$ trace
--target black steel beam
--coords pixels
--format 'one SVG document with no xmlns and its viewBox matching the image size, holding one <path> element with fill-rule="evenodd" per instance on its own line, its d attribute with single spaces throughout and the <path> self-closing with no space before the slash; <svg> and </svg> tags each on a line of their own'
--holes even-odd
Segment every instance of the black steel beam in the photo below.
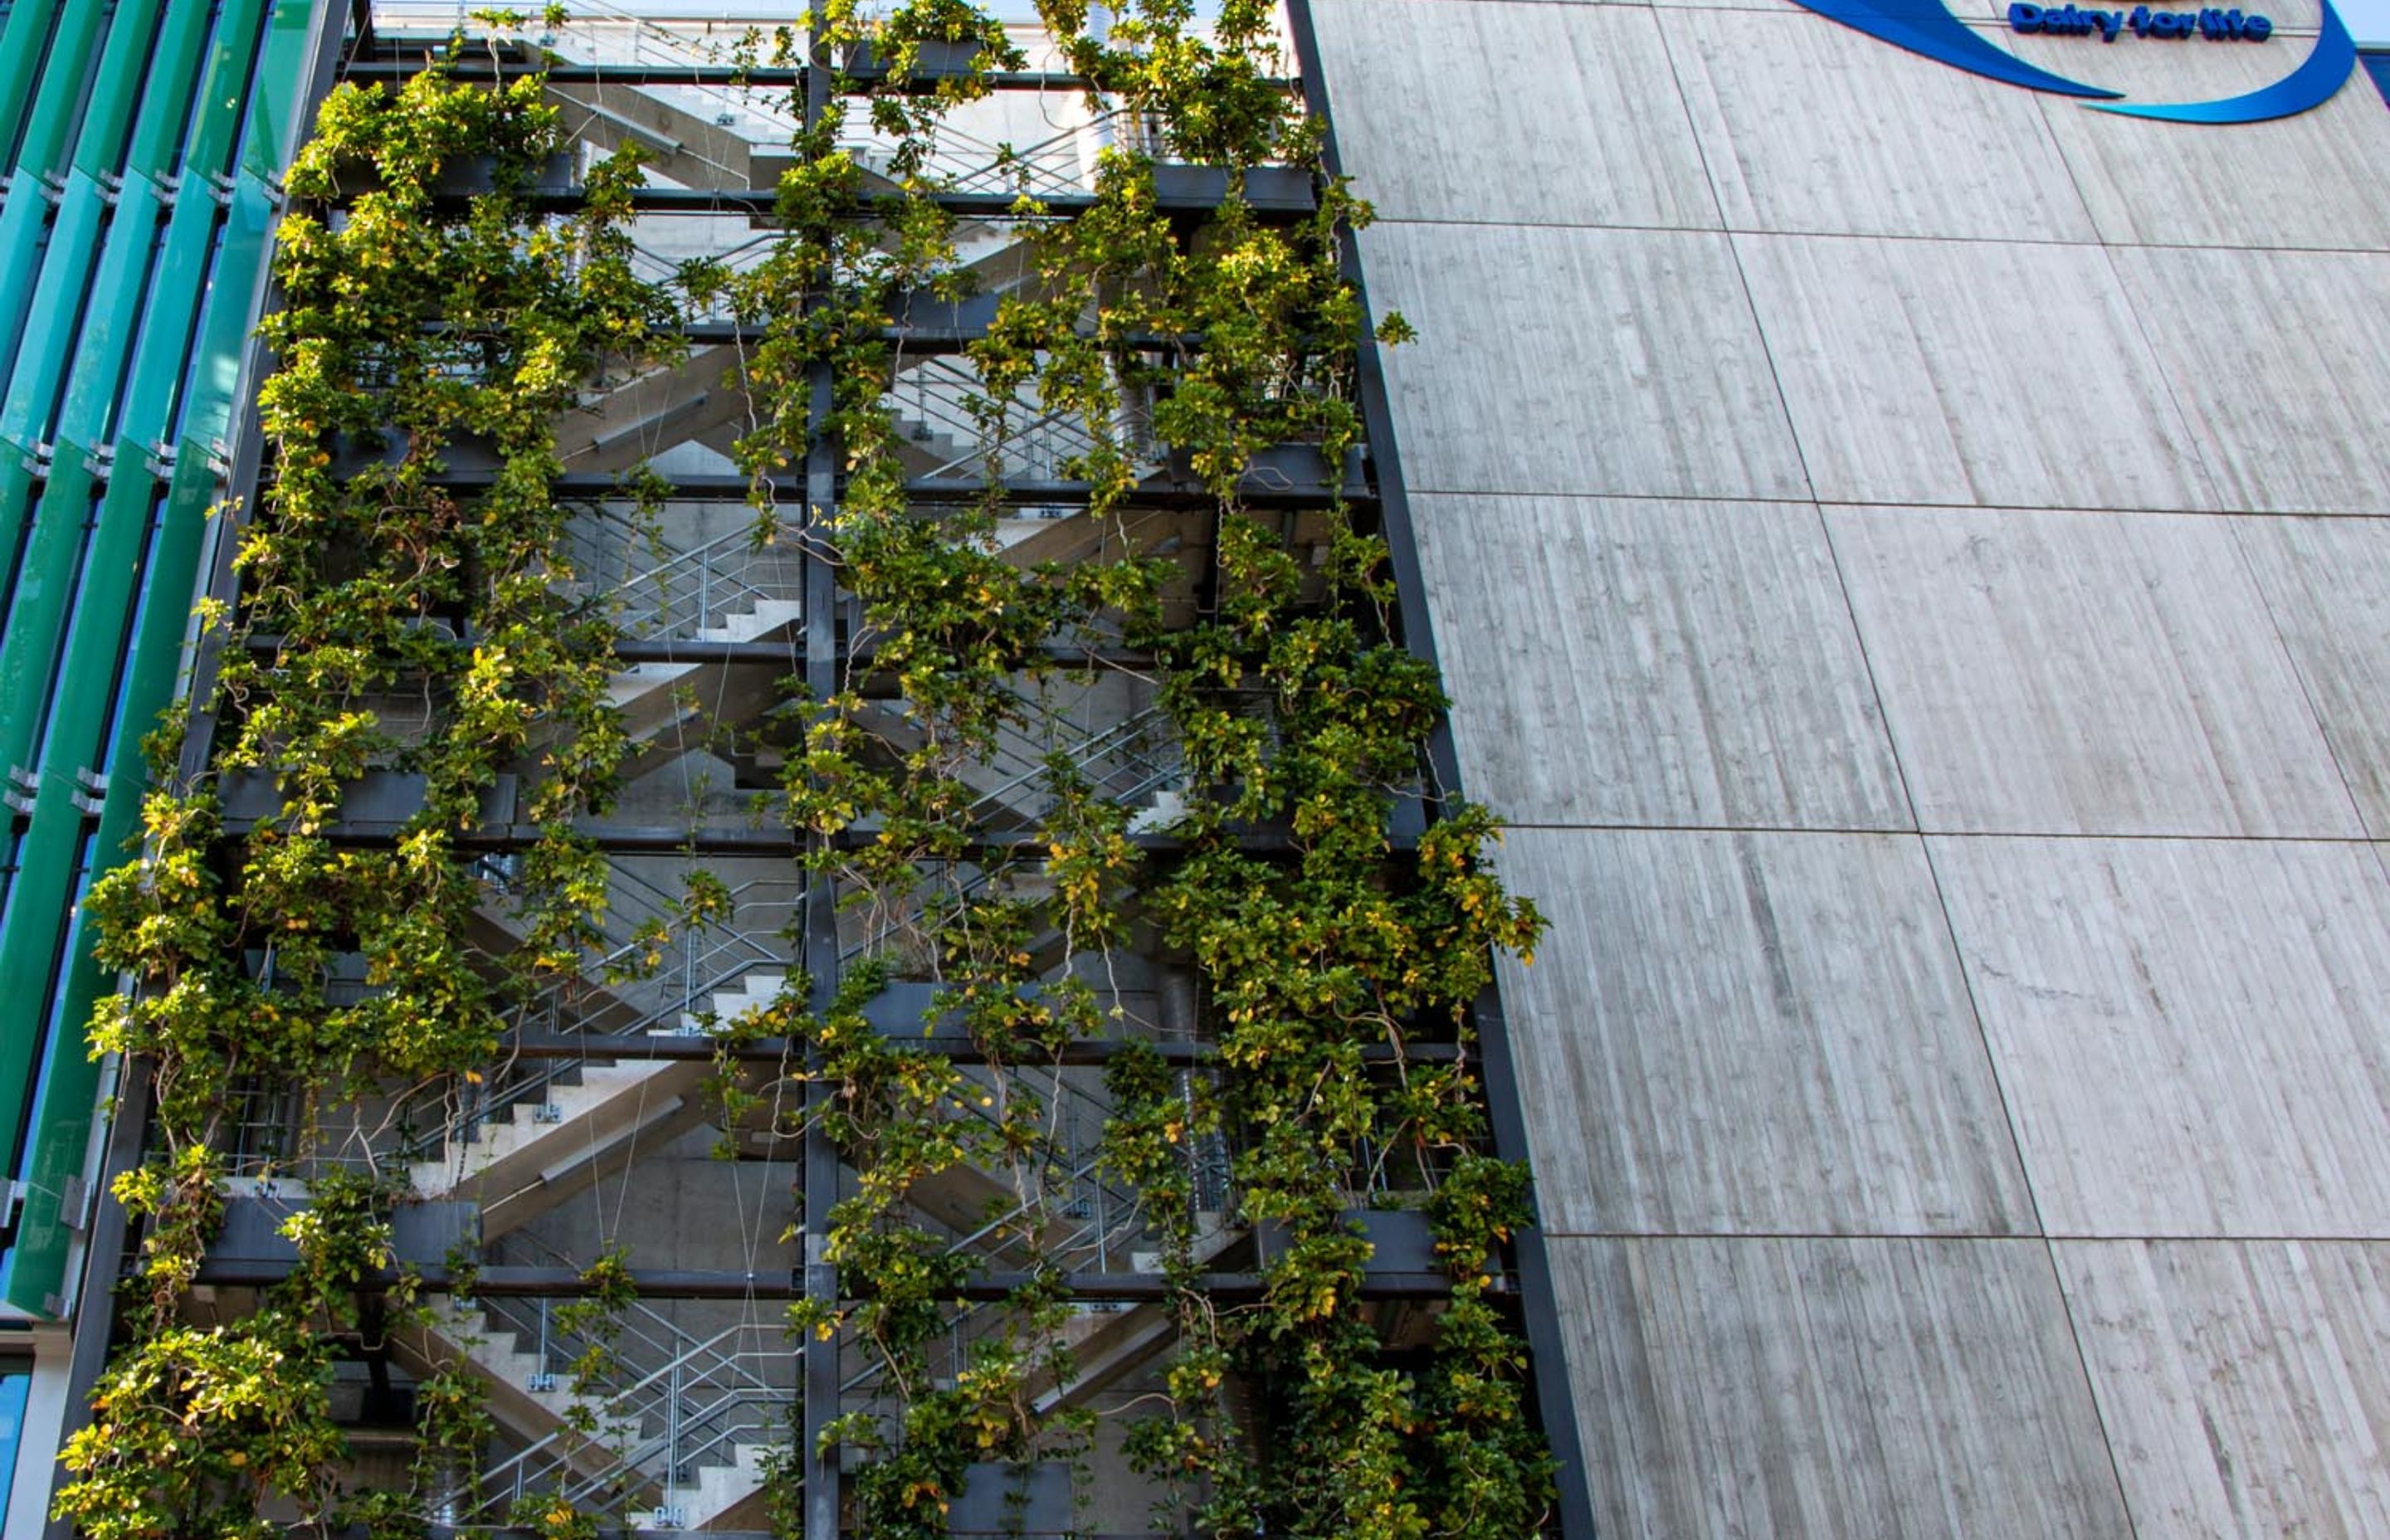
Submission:
<svg viewBox="0 0 2390 1540">
<path fill-rule="evenodd" d="M 572 1267 L 490 1265 L 459 1273 L 443 1264 L 404 1275 L 390 1268 L 362 1275 L 355 1283 L 358 1293 L 376 1294 L 408 1282 L 431 1295 L 468 1290 L 475 1299 L 585 1297 L 596 1287 Z M 632 1268 L 629 1278 L 637 1296 L 644 1301 L 687 1300 L 790 1301 L 809 1297 L 798 1271 L 767 1273 Z M 1062 1275 L 1059 1283 L 1073 1299 L 1089 1303 L 1163 1301 L 1173 1297 L 1175 1285 L 1166 1274 L 1079 1271 Z M 1366 1274 L 1356 1295 L 1363 1300 L 1449 1299 L 1453 1281 L 1444 1272 Z M 220 1287 L 269 1288 L 289 1276 L 291 1262 L 212 1257 L 201 1265 L 195 1282 Z M 966 1302 L 1002 1300 L 1027 1287 L 1050 1288 L 1055 1280 L 1022 1272 L 988 1272 L 957 1287 L 948 1297 Z M 1244 1303 L 1263 1298 L 1268 1286 L 1262 1275 L 1241 1272 L 1203 1274 L 1193 1280 L 1196 1290 L 1223 1303 Z M 1508 1292 L 1506 1279 L 1496 1277 L 1495 1291 Z M 832 1303 L 867 1296 L 840 1295 Z"/>
<path fill-rule="evenodd" d="M 826 1316 L 837 1304 L 840 1269 L 828 1256 L 831 1217 L 842 1187 L 841 1153 L 829 1135 L 827 1115 L 832 1096 L 818 1048 L 807 1049 L 803 1101 L 805 1116 L 797 1193 L 801 1253 L 795 1293 Z M 803 1358 L 803 1391 L 798 1458 L 803 1475 L 803 1540 L 840 1540 L 844 1479 L 828 1433 L 839 1415 L 843 1366 L 834 1339 L 811 1344 Z M 834 518 L 842 455 L 834 424 L 835 378 L 830 361 L 819 358 L 808 366 L 804 518 L 809 528 Z M 839 578 L 814 541 L 803 542 L 807 687 L 813 699 L 826 702 L 837 688 L 834 621 Z M 813 1009 L 827 1012 L 839 990 L 842 955 L 833 884 L 824 881 L 807 885 L 798 937 Z M 845 110 L 830 93 L 830 56 L 824 41 L 829 0 L 810 0 L 805 120 L 809 133 L 819 133 Z M 813 314 L 829 297 L 818 288 L 803 295 L 803 310 Z M 827 843 L 818 833 L 808 833 L 804 849 L 817 856 Z"/>
<path fill-rule="evenodd" d="M 574 830 L 608 853 L 735 857 L 796 856 L 805 849 L 803 838 L 788 829 L 696 829 L 668 826 L 629 826 L 591 821 L 576 823 Z M 961 843 L 953 858 L 972 863 L 1043 858 L 1051 841 L 1039 830 L 1016 833 L 984 832 Z M 459 851 L 495 853 L 531 848 L 543 835 L 537 825 L 486 825 L 455 833 L 451 843 Z M 337 844 L 374 847 L 394 844 L 412 826 L 401 823 L 335 823 L 320 827 L 321 837 Z M 1234 847 L 1247 854 L 1266 855 L 1291 853 L 1298 848 L 1287 830 L 1256 830 L 1233 836 Z M 1150 856 L 1168 857 L 1184 853 L 1186 842 L 1173 836 L 1145 833 L 1124 836 L 1128 843 Z M 833 850 L 860 851 L 874 848 L 878 838 L 871 830 L 848 830 L 829 842 Z M 243 835 L 264 819 L 226 817 L 221 826 L 227 835 Z M 1413 838 L 1397 830 L 1388 836 L 1394 849 L 1409 848 Z"/>
<path fill-rule="evenodd" d="M 543 64 L 526 58 L 503 58 L 494 65 L 486 55 L 473 54 L 441 61 L 448 77 L 469 83 L 517 80 L 535 73 L 559 83 L 707 86 L 792 91 L 804 89 L 807 72 L 803 67 L 655 62 L 592 63 L 559 61 Z M 392 51 L 382 57 L 353 60 L 343 71 L 344 79 L 364 83 L 402 83 L 425 71 L 431 62 L 424 50 L 408 54 Z M 990 71 L 977 78 L 992 90 L 1045 92 L 1086 89 L 1087 77 L 1066 71 Z M 834 73 L 833 78 L 862 88 L 887 83 L 886 68 L 858 65 Z M 927 88 L 941 79 L 957 78 L 949 71 L 918 75 L 911 83 Z M 1276 79 L 1264 83 L 1281 89 L 1293 89 L 1295 82 Z"/>
<path fill-rule="evenodd" d="M 620 663 L 704 663 L 765 665 L 801 670 L 805 649 L 795 638 L 780 641 L 725 642 L 668 639 L 621 639 L 610 648 L 610 657 Z M 1060 669 L 1111 669 L 1137 673 L 1150 672 L 1157 665 L 1150 650 L 1053 643 L 1039 649 L 1042 662 Z M 893 679 L 863 673 L 877 656 L 878 640 L 868 639 L 842 649 L 853 680 L 860 674 L 859 692 L 868 699 L 884 699 L 894 687 Z M 251 654 L 269 657 L 282 650 L 282 636 L 262 632 L 247 637 L 246 648 Z"/>
<path fill-rule="evenodd" d="M 472 84 L 514 81 L 537 74 L 556 83 L 743 87 L 760 90 L 791 90 L 803 88 L 804 71 L 801 68 L 643 61 L 601 64 L 560 61 L 544 64 L 526 58 L 505 58 L 495 65 L 487 56 L 476 54 L 441 60 L 442 71 L 451 80 Z M 420 49 L 414 54 L 354 59 L 344 68 L 343 78 L 353 83 L 402 84 L 425 71 L 432 62 Z"/>
<path fill-rule="evenodd" d="M 1256 472 L 1241 480 L 1236 494 L 1240 504 L 1255 508 L 1320 509 L 1339 503 L 1356 507 L 1373 504 L 1377 495 L 1368 486 L 1350 481 L 1342 486 L 1294 483 L 1274 473 Z M 996 500 L 1008 507 L 1085 507 L 1092 500 L 1094 486 L 1086 481 L 1013 481 L 996 490 Z M 1194 478 L 1159 477 L 1141 482 L 1127 503 L 1130 509 L 1216 507 L 1219 499 Z M 741 474 L 685 474 L 666 479 L 669 498 L 685 501 L 745 502 L 753 484 Z M 981 505 L 990 494 L 984 481 L 972 478 L 922 478 L 906 482 L 907 498 L 916 505 Z M 555 497 L 567 501 L 610 501 L 628 496 L 620 474 L 582 472 L 565 474 L 551 484 Z M 466 493 L 484 491 L 495 482 L 495 469 L 466 465 L 443 470 L 430 480 L 443 490 Z M 793 505 L 803 501 L 803 485 L 792 481 L 765 482 L 761 494 L 775 504 Z"/>
<path fill-rule="evenodd" d="M 858 211 L 867 214 L 878 207 L 894 212 L 917 201 L 927 201 L 959 217 L 982 221 L 1071 218 L 1099 206 L 1093 193 L 1054 193 L 1032 197 L 1008 192 L 930 191 L 918 195 L 866 193 L 857 198 Z M 645 186 L 631 193 L 631 210 L 636 214 L 773 216 L 778 200 L 777 187 L 700 188 Z M 1299 196 L 1273 180 L 1258 182 L 1249 178 L 1246 200 L 1256 217 L 1265 221 L 1306 218 L 1317 207 L 1306 180 Z M 1193 217 L 1214 212 L 1222 199 L 1217 189 L 1158 187 L 1154 207 L 1167 217 Z M 586 194 L 579 187 L 535 188 L 520 195 L 519 202 L 532 212 L 571 214 L 582 210 Z M 483 188 L 435 192 L 434 207 L 462 208 Z"/>
<path fill-rule="evenodd" d="M 639 1034 L 623 1037 L 572 1033 L 525 1033 L 509 1034 L 502 1041 L 498 1057 L 644 1061 L 713 1061 L 720 1046 L 708 1037 Z M 1075 1039 L 1056 1054 L 1029 1056 L 1034 1064 L 1086 1067 L 1105 1065 L 1133 1046 L 1152 1051 L 1173 1067 L 1199 1067 L 1217 1062 L 1218 1050 L 1214 1045 L 1141 1039 Z M 943 1033 L 890 1034 L 890 1042 L 940 1055 L 961 1066 L 984 1063 L 983 1050 L 967 1035 Z M 1391 1045 L 1365 1045 L 1360 1055 L 1364 1064 L 1448 1062 L 1462 1056 L 1459 1046 L 1447 1043 L 1407 1043 L 1399 1052 Z M 777 1064 L 803 1052 L 803 1045 L 774 1036 L 727 1048 L 727 1058 L 743 1064 Z M 1017 1054 L 1007 1062 L 1024 1062 Z"/>
</svg>

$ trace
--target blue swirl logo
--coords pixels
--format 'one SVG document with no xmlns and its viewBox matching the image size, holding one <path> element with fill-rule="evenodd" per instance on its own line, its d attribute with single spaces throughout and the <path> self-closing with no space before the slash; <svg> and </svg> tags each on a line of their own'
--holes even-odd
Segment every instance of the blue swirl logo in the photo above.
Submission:
<svg viewBox="0 0 2390 1540">
<path fill-rule="evenodd" d="M 2294 71 L 2259 89 L 2241 96 L 2205 102 L 2135 103 L 2122 99 L 2122 93 L 2069 79 L 2035 66 L 2000 48 L 1952 14 L 1943 0 L 1796 0 L 1806 8 L 1883 41 L 1969 72 L 2028 89 L 2078 97 L 2096 109 L 2157 121 L 2217 124 L 2254 122 L 2294 115 L 2317 107 L 2335 94 L 2354 71 L 2358 54 L 2351 35 L 2329 0 L 2321 0 L 2321 19 L 2314 48 Z"/>
</svg>

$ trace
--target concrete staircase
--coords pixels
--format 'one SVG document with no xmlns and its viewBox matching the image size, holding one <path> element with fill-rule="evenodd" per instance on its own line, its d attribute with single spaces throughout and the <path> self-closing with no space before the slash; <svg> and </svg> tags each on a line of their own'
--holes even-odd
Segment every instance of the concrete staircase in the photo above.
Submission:
<svg viewBox="0 0 2390 1540">
<path fill-rule="evenodd" d="M 577 1402 L 567 1378 L 555 1372 L 533 1341 L 527 1349 L 519 1333 L 469 1303 L 444 1301 L 436 1305 L 430 1322 L 399 1346 L 418 1369 L 458 1363 L 484 1386 L 486 1407 L 526 1445 L 490 1472 L 493 1489 L 509 1484 L 518 1466 L 537 1478 L 533 1484 L 622 1485 L 632 1504 L 631 1527 L 643 1532 L 753 1527 L 766 1479 L 765 1464 L 771 1444 L 763 1439 L 727 1441 L 709 1449 L 683 1472 L 671 1469 L 672 1449 L 657 1437 L 663 1398 L 652 1382 L 669 1380 L 669 1365 L 656 1365 L 629 1389 L 595 1402 Z"/>
<path fill-rule="evenodd" d="M 740 687 L 738 701 L 722 699 L 729 677 L 719 663 L 636 663 L 615 674 L 610 681 L 607 701 L 622 712 L 624 731 L 636 748 L 654 744 L 705 714 L 736 721 L 746 707 L 759 712 L 778 701 L 767 670 L 757 687 Z M 777 639 L 802 620 L 803 606 L 796 599 L 760 598 L 747 610 L 726 616 L 722 625 L 698 628 L 689 638 L 696 642 L 742 644 Z"/>
<path fill-rule="evenodd" d="M 733 1364 L 752 1371 L 757 1354 L 748 1341 L 763 1328 L 739 1327 L 701 1343 L 649 1310 L 619 1347 L 635 1382 L 603 1400 L 580 1405 L 536 1335 L 471 1303 L 444 1301 L 426 1326 L 398 1344 L 416 1370 L 459 1364 L 485 1387 L 487 1406 L 525 1448 L 489 1474 L 494 1492 L 510 1483 L 597 1492 L 626 1482 L 633 1528 L 658 1533 L 714 1527 L 760 1528 L 768 1436 L 725 1435 L 699 1444 L 694 1457 L 678 1456 L 667 1440 L 669 1399 Z M 625 1164 L 640 1146 L 660 1147 L 704 1120 L 711 1111 L 698 1087 L 713 1067 L 703 1061 L 591 1058 L 471 1128 L 451 1128 L 440 1160 L 415 1162 L 408 1174 L 422 1197 L 479 1197 L 485 1241 L 518 1227 L 567 1194 Z M 709 1015 L 686 1011 L 673 1032 L 693 1035 L 771 1003 L 786 985 L 786 974 L 757 971 L 710 995 Z M 607 1047 L 601 1036 L 591 1041 L 593 1056 Z"/>
<path fill-rule="evenodd" d="M 410 1186 L 421 1199 L 474 1198 L 481 1204 L 484 1239 L 506 1234 L 570 1194 L 627 1165 L 640 1148 L 656 1149 L 705 1120 L 712 1110 L 699 1091 L 713 1067 L 703 1060 L 605 1059 L 606 1039 L 593 1036 L 589 1059 L 559 1065 L 557 1075 L 479 1123 L 449 1127 L 439 1159 L 416 1161 L 409 1168 Z M 733 987 L 715 992 L 709 1001 L 716 1020 L 727 1021 L 771 1002 L 785 982 L 785 974 L 747 973 Z M 678 1025 L 680 1033 L 700 1033 L 706 1023 L 695 1013 L 685 1013 Z"/>
<path fill-rule="evenodd" d="M 1124 1310 L 1088 1311 L 1076 1315 L 1060 1328 L 1062 1345 L 1069 1349 L 1071 1373 L 1058 1382 L 1050 1378 L 1034 1389 L 1032 1410 L 1041 1418 L 1071 1407 L 1149 1362 L 1176 1340 L 1177 1325 L 1168 1303 L 1147 1301 Z M 1251 1249 L 1250 1231 L 1225 1226 L 1225 1214 L 1202 1213 L 1191 1252 L 1198 1264 L 1224 1262 L 1240 1248 Z M 1163 1263 L 1160 1254 L 1138 1252 L 1131 1257 L 1133 1270 L 1147 1273 L 1160 1272 Z"/>
</svg>

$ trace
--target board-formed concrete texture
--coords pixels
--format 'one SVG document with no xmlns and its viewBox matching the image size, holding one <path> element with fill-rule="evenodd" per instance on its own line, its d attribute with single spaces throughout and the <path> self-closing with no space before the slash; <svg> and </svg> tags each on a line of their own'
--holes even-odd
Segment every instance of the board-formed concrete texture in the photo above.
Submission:
<svg viewBox="0 0 2390 1540">
<path fill-rule="evenodd" d="M 1803 496 L 1806 480 L 1729 239 L 1712 233 L 1388 222 L 1360 237 L 1372 298 L 1381 312 L 1399 312 L 1421 336 L 1394 352 L 1388 380 L 1406 476 L 1414 490 L 1762 498 Z"/>
<path fill-rule="evenodd" d="M 2047 1229 L 2063 1236 L 2390 1236 L 2390 882 L 2365 844 L 2246 841 L 1933 839 L 1931 852 Z"/>
<path fill-rule="evenodd" d="M 2118 281 L 2148 298 L 2138 308 L 2181 409 L 2229 508 L 2278 513 L 2390 514 L 2390 440 L 2381 431 L 2390 382 L 2390 253 L 2141 248 L 2115 252 Z M 2230 295 L 2233 302 L 2225 310 L 2188 302 L 2191 293 Z"/>
<path fill-rule="evenodd" d="M 2067 1242 L 2055 1246 L 2062 1286 L 2085 1336 L 2094 1394 L 2117 1455 L 2120 1476 L 2144 1536 L 2324 1535 L 2364 1536 L 2390 1534 L 2390 1247 L 2375 1244 L 2255 1240 L 2228 1245 L 2154 1241 Z"/>
<path fill-rule="evenodd" d="M 1457 725 L 1465 784 L 1499 792 L 1495 810 L 1518 824 L 1646 825 L 1658 823 L 1829 828 L 1913 828 L 1822 523 L 1809 504 L 1418 494 L 1411 505 L 1423 572 L 1446 618 L 1471 617 L 1469 633 L 1443 650 L 1447 691 L 1472 706 Z"/>
<path fill-rule="evenodd" d="M 1550 1242 L 1558 1301 L 1567 1321 L 1572 1393 L 1591 1450 L 1595 1523 L 1604 1540 L 1668 1540 L 1694 1534 L 1782 1540 L 1821 1535 L 1934 1540 L 1947 1536 L 2032 1536 L 2036 1540 L 2114 1540 L 2127 1534 L 2126 1516 L 2047 1251 L 2038 1241 L 1643 1238 Z"/>
<path fill-rule="evenodd" d="M 1845 507 L 1828 511 L 1859 628 L 1926 831 L 2358 837 L 2362 832 L 2350 794 L 2240 549 L 2231 520 L 2186 514 L 2105 519 L 2075 512 Z"/>
<path fill-rule="evenodd" d="M 1371 158 L 1399 158 L 1409 170 L 1376 204 L 1381 219 L 1436 222 L 1484 220 L 1549 225 L 1716 228 L 1720 222 L 1683 109 L 1669 81 L 1669 61 L 1657 19 L 1640 6 L 1588 6 L 1554 22 L 1543 13 L 1510 6 L 1389 5 L 1321 6 L 1315 12 L 1323 41 L 1366 73 L 1339 80 L 1338 123 L 1371 145 Z M 1421 109 L 1458 91 L 1484 104 L 1484 110 L 1462 119 Z M 1528 49 L 1564 53 L 1567 67 L 1521 72 L 1514 62 Z M 1496 155 L 1507 161 L 1506 174 L 1488 178 L 1484 168 Z"/>
<path fill-rule="evenodd" d="M 2370 519 L 2279 518 L 2240 520 L 2242 545 L 2344 776 L 2374 839 L 2390 837 L 2390 521 Z"/>
<path fill-rule="evenodd" d="M 1563 1480 L 1603 1537 L 2363 1537 L 2390 1528 L 2390 112 L 2362 75 L 2310 115 L 2239 128 L 2139 122 L 1955 71 L 1780 0 L 1311 0 L 1342 158 L 1384 217 L 1358 244 L 1372 312 L 1402 311 L 1421 336 L 1383 355 L 1399 456 L 1465 789 L 1514 820 L 1500 864 L 1552 921 L 1535 965 L 1500 975 L 1527 1148 L 1536 1161 L 1563 1369 L 1581 1461 Z M 2267 45 L 2012 36 L 2002 0 L 1953 0 L 1996 46 L 2149 100 L 2215 98 L 2279 79 L 2315 45 L 2316 0 L 2284 0 Z"/>
<path fill-rule="evenodd" d="M 1757 235 L 1733 237 L 1816 495 L 1842 502 L 2135 508 L 2215 506 L 2190 428 L 2147 341 L 2127 289 L 2100 249 L 2040 244 Z"/>
<path fill-rule="evenodd" d="M 1548 1029 L 1521 1033 L 1516 1050 L 1547 1230 L 1555 1234 L 2023 1234 L 2036 1227 L 2004 1110 L 1926 862 L 1916 840 L 1877 835 L 1519 829 L 1508 835 L 1501 864 L 1509 881 L 1540 896 L 1552 930 L 1535 964 L 1505 974 L 1507 1006 Z M 1839 944 L 1851 934 L 1872 938 L 1864 948 Z"/>
<path fill-rule="evenodd" d="M 1895 52 L 1849 28 L 1815 26 L 1816 18 L 1787 8 L 1762 15 L 1703 8 L 1658 17 L 1726 222 L 1731 228 L 1790 234 L 1933 236 L 1963 238 L 2080 242 L 2095 238 L 2095 225 L 2074 186 L 2067 180 L 2014 175 L 2017 155 L 2055 156 L 2059 147 L 2030 94 L 1985 98 L 1959 73 L 1921 57 Z M 1831 82 L 1847 104 L 1834 115 L 1791 114 L 1782 109 L 1784 93 L 1813 82 Z"/>
</svg>

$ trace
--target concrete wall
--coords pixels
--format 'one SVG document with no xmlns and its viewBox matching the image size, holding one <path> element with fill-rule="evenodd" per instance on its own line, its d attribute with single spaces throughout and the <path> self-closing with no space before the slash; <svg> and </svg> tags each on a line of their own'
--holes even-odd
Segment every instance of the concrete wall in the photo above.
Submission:
<svg viewBox="0 0 2390 1540">
<path fill-rule="evenodd" d="M 1504 975 L 1585 1448 L 1584 1482 L 1604 1537 L 2381 1535 L 2390 1525 L 2390 113 L 2362 76 L 2308 116 L 2235 129 L 2138 122 L 1960 73 L 1777 0 L 1597 4 L 1498 0 L 1312 0 L 1340 144 L 1383 221 L 1361 239 L 1372 308 L 1404 312 L 1422 337 L 1388 359 L 1398 435 L 1468 789 L 1513 821 L 1504 864 L 1553 921 L 1536 964 Z M 2244 91 L 2305 57 L 2318 12 L 2294 0 L 2267 45 L 1993 37 L 2050 68 L 2172 100 Z"/>
</svg>

